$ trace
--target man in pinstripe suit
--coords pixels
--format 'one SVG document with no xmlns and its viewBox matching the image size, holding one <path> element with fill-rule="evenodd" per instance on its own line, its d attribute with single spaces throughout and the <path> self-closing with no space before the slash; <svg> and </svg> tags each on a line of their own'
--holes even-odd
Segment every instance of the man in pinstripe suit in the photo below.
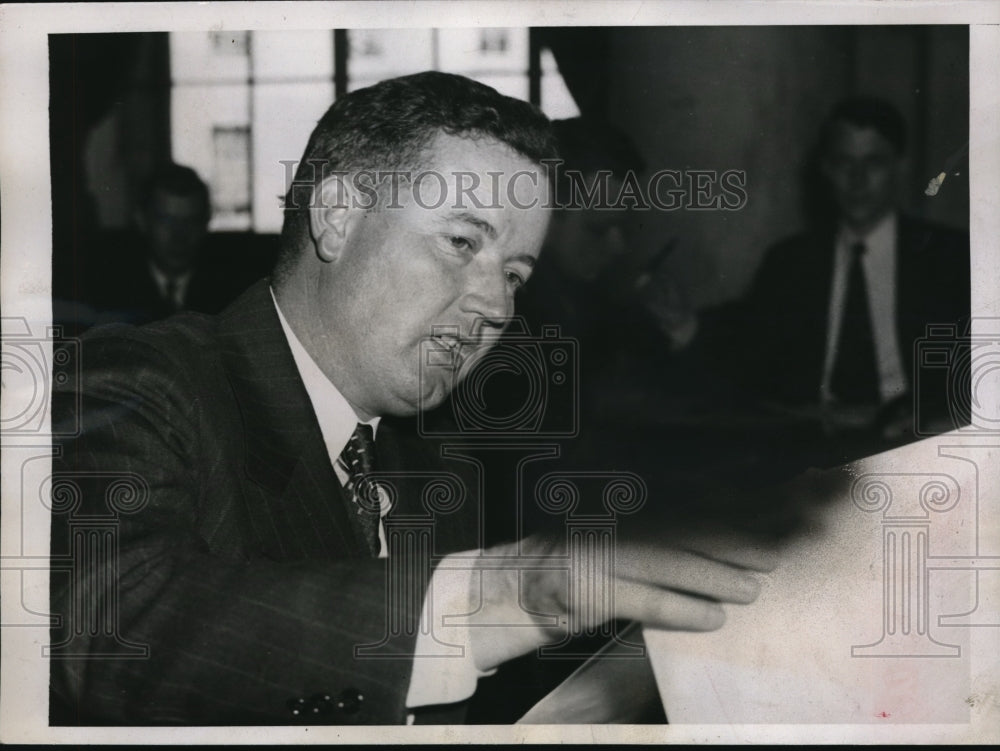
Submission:
<svg viewBox="0 0 1000 751">
<path fill-rule="evenodd" d="M 561 637 L 566 627 L 416 629 L 422 612 L 479 612 L 485 624 L 503 624 L 525 604 L 538 613 L 565 614 L 565 579 L 541 570 L 521 592 L 518 571 L 436 571 L 404 570 L 405 585 L 421 597 L 396 597 L 387 569 L 386 515 L 420 514 L 420 477 L 452 476 L 470 491 L 460 509 L 435 521 L 435 554 L 475 553 L 481 547 L 476 478 L 465 463 L 445 463 L 436 444 L 417 435 L 410 418 L 446 400 L 462 364 L 491 346 L 513 312 L 513 294 L 530 276 L 547 228 L 548 183 L 541 162 L 554 153 L 546 120 L 534 108 L 459 76 L 429 73 L 386 81 L 337 101 L 317 124 L 287 197 L 282 255 L 270 280 L 261 280 L 218 317 L 185 314 L 141 328 L 122 326 L 96 330 L 82 345 L 83 384 L 55 390 L 54 423 L 80 425 L 79 434 L 60 445 L 53 476 L 53 555 L 75 565 L 52 579 L 53 612 L 64 616 L 52 633 L 51 721 L 55 724 L 149 724 L 400 723 L 422 707 L 460 704 L 497 665 Z M 682 547 L 647 543 L 622 550 L 616 615 L 674 628 L 706 629 L 722 625 L 721 602 L 749 602 L 758 589 L 745 569 L 766 566 L 766 558 L 747 548 L 690 541 Z M 366 508 L 356 464 L 367 434 L 378 441 L 379 470 L 403 479 Z M 551 540 L 522 540 L 521 553 L 540 557 L 561 553 Z M 454 355 L 454 369 L 421 370 L 432 350 Z M 56 486 L 73 488 L 71 504 L 60 504 Z M 97 527 L 107 532 L 105 547 L 93 544 Z M 440 656 L 441 641 L 465 647 Z"/>
</svg>

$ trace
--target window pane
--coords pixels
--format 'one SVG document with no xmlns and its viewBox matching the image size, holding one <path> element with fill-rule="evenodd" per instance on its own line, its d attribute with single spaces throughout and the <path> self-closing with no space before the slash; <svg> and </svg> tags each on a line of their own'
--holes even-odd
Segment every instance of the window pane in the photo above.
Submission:
<svg viewBox="0 0 1000 751">
<path fill-rule="evenodd" d="M 347 30 L 349 90 L 363 87 L 361 80 L 375 81 L 396 76 L 432 69 L 434 64 L 432 29 L 394 29 L 390 30 L 368 29 Z"/>
<path fill-rule="evenodd" d="M 528 30 L 512 28 L 480 28 L 476 29 L 442 29 L 438 30 L 439 50 L 439 69 L 464 74 L 506 72 L 526 73 L 528 57 Z"/>
<path fill-rule="evenodd" d="M 227 126 L 215 125 L 212 130 L 214 161 L 214 170 L 211 178 L 212 188 L 213 218 L 212 229 L 237 230 L 249 229 L 250 221 L 249 170 L 249 126 Z"/>
<path fill-rule="evenodd" d="M 279 233 L 282 222 L 281 198 L 286 191 L 297 163 L 287 167 L 281 162 L 301 159 L 310 135 L 318 120 L 334 100 L 334 90 L 332 82 L 261 84 L 254 87 L 253 176 L 253 230 L 259 232 Z"/>
<path fill-rule="evenodd" d="M 251 33 L 253 73 L 256 81 L 266 82 L 293 79 L 334 79 L 333 30 L 303 31 L 255 31 Z"/>
<path fill-rule="evenodd" d="M 555 59 L 550 49 L 544 47 L 541 51 L 541 65 L 542 73 L 540 89 L 540 108 L 550 119 L 560 119 L 576 117 L 580 116 L 580 111 L 575 101 L 565 84 L 564 80 L 559 72 Z"/>
<path fill-rule="evenodd" d="M 488 75 L 464 73 L 468 77 L 496 89 L 499 93 L 528 101 L 529 96 L 529 86 L 526 74 L 508 75 Z M 372 78 L 354 81 L 353 89 L 362 88 L 373 84 L 383 79 Z"/>
<path fill-rule="evenodd" d="M 249 37 L 246 31 L 229 32 L 175 32 L 169 34 L 171 75 L 175 82 L 202 82 L 215 81 L 246 82 L 249 72 Z"/>
<path fill-rule="evenodd" d="M 173 160 L 196 170 L 209 186 L 213 201 L 213 215 L 209 229 L 216 230 L 237 228 L 244 229 L 249 226 L 249 214 L 240 219 L 237 207 L 246 201 L 234 186 L 234 176 L 244 171 L 244 192 L 248 192 L 249 184 L 247 138 L 239 132 L 249 129 L 249 87 L 245 84 L 234 85 L 220 84 L 216 85 L 181 85 L 173 87 L 171 97 L 171 131 Z"/>
</svg>

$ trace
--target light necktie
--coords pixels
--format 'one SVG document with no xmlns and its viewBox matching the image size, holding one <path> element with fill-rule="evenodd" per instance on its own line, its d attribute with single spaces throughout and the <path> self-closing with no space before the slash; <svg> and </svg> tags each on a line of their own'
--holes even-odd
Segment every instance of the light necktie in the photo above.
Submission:
<svg viewBox="0 0 1000 751">
<path fill-rule="evenodd" d="M 179 310 L 181 307 L 178 302 L 178 293 L 179 285 L 177 279 L 170 277 L 166 281 L 164 292 L 164 298 L 169 308 L 175 311 Z"/>
<path fill-rule="evenodd" d="M 377 467 L 373 428 L 366 424 L 358 424 L 355 430 L 341 454 L 341 461 L 348 477 L 345 488 L 354 506 L 350 521 L 357 535 L 365 541 L 373 557 L 378 557 L 381 548 L 378 531 L 380 520 L 380 492 L 378 486 L 370 477 Z"/>
<path fill-rule="evenodd" d="M 831 390 L 841 403 L 870 404 L 879 402 L 878 374 L 875 348 L 866 281 L 862 261 L 866 249 L 864 243 L 858 242 L 851 246 L 851 263 L 848 276 L 847 291 L 831 380 Z"/>
</svg>

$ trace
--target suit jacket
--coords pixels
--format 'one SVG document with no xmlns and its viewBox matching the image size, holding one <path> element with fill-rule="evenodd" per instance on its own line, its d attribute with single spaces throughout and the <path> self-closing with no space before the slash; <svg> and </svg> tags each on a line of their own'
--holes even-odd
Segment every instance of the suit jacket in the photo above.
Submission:
<svg viewBox="0 0 1000 751">
<path fill-rule="evenodd" d="M 55 387 L 52 424 L 80 430 L 59 444 L 53 464 L 52 608 L 60 620 L 52 632 L 51 719 L 54 724 L 270 724 L 288 722 L 361 724 L 403 722 L 415 634 L 428 570 L 403 572 L 413 597 L 389 597 L 386 559 L 373 559 L 351 529 L 348 507 L 329 459 L 318 424 L 279 323 L 266 282 L 261 281 L 217 317 L 186 313 L 145 327 L 116 326 L 94 328 L 81 344 L 81 384 Z M 477 547 L 477 485 L 463 465 L 445 465 L 435 444 L 417 437 L 410 420 L 383 419 L 379 432 L 380 469 L 400 473 L 455 472 L 470 494 L 456 512 L 434 519 L 434 554 Z M 398 479 L 396 514 L 434 518 L 420 503 L 425 476 Z M 380 645 L 374 658 L 356 659 L 355 645 Z"/>
<path fill-rule="evenodd" d="M 87 302 L 93 307 L 101 323 L 118 322 L 139 325 L 166 318 L 176 312 L 173 306 L 162 298 L 150 268 L 142 236 L 131 233 L 108 233 L 101 243 L 99 257 L 91 266 L 86 292 Z M 205 244 L 199 262 L 192 270 L 186 290 L 183 310 L 216 315 L 261 275 L 256 273 L 248 277 L 237 259 L 222 256 L 218 253 L 216 236 L 210 235 Z M 248 268 L 255 264 L 243 262 Z"/>
<path fill-rule="evenodd" d="M 748 297 L 740 367 L 753 380 L 756 391 L 792 404 L 817 401 L 826 344 L 835 240 L 834 232 L 816 230 L 795 235 L 776 244 L 767 253 Z M 915 342 L 926 336 L 928 324 L 954 324 L 959 337 L 966 335 L 970 314 L 970 261 L 969 238 L 967 233 L 900 215 L 897 238 L 896 323 L 901 356 L 910 389 L 915 386 Z M 921 394 L 928 408 L 943 409 L 946 400 L 943 394 Z"/>
</svg>

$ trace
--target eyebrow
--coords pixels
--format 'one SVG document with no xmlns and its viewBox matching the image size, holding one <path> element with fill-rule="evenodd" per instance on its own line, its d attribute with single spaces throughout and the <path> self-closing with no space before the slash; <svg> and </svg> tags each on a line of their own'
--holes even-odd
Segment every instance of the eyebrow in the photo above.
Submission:
<svg viewBox="0 0 1000 751">
<path fill-rule="evenodd" d="M 448 219 L 462 221 L 472 225 L 487 235 L 491 239 L 497 238 L 497 232 L 494 226 L 489 222 L 467 211 L 450 215 Z"/>
<path fill-rule="evenodd" d="M 489 222 L 467 211 L 463 211 L 449 216 L 449 220 L 456 220 L 465 222 L 474 226 L 484 233 L 492 239 L 497 238 L 497 232 L 494 226 Z M 536 265 L 537 261 L 536 257 L 529 254 L 521 254 L 512 258 L 511 260 L 523 263 L 533 269 Z"/>
</svg>

